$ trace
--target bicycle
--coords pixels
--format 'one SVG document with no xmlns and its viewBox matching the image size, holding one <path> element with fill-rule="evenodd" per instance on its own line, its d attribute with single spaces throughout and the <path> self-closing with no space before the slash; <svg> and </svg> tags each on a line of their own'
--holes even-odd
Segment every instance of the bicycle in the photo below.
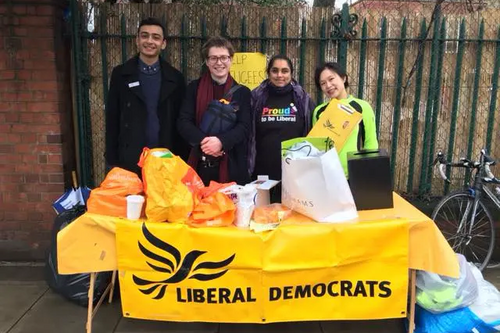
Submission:
<svg viewBox="0 0 500 333">
<path fill-rule="evenodd" d="M 485 267 L 500 266 L 498 263 L 488 266 L 495 248 L 495 228 L 494 221 L 485 204 L 485 198 L 489 198 L 500 211 L 500 201 L 494 193 L 485 185 L 490 184 L 500 184 L 500 179 L 496 178 L 491 171 L 490 166 L 494 166 L 496 161 L 485 153 L 487 152 L 482 148 L 479 162 L 463 158 L 458 162 L 447 162 L 442 152 L 438 152 L 437 156 L 432 166 L 438 165 L 440 175 L 446 182 L 450 182 L 445 173 L 447 167 L 461 167 L 472 171 L 471 177 L 473 181 L 463 189 L 450 193 L 441 199 L 432 213 L 432 218 L 443 234 L 455 252 L 463 254 L 469 262 L 473 263 L 482 271 Z"/>
</svg>

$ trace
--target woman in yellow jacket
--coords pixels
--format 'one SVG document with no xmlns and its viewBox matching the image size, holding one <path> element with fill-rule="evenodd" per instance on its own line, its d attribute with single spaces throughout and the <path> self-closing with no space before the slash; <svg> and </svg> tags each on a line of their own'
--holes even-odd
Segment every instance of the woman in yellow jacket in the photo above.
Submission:
<svg viewBox="0 0 500 333">
<path fill-rule="evenodd" d="M 315 85 L 331 100 L 336 99 L 345 104 L 349 105 L 357 111 L 362 113 L 362 122 L 353 130 L 342 149 L 338 154 L 346 176 L 348 176 L 347 165 L 347 153 L 350 152 L 360 150 L 378 149 L 378 143 L 377 138 L 374 112 L 368 102 L 354 97 L 348 94 L 347 89 L 349 87 L 348 78 L 345 70 L 340 64 L 332 62 L 328 62 L 317 68 L 315 72 Z M 329 102 L 326 102 L 317 106 L 313 112 L 312 124 L 314 125 L 327 107 Z"/>
</svg>

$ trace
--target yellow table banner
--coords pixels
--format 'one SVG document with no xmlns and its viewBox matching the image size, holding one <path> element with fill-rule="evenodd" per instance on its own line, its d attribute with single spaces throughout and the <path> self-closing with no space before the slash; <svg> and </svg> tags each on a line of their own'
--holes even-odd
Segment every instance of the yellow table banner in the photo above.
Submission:
<svg viewBox="0 0 500 333">
<path fill-rule="evenodd" d="M 399 318 L 406 316 L 408 284 L 408 222 L 402 219 L 360 223 L 332 224 L 282 225 L 273 232 L 259 234 L 233 227 L 196 229 L 180 224 L 173 224 L 123 220 L 118 220 L 116 233 L 118 262 L 123 314 L 127 317 L 169 321 L 187 321 L 253 323 L 312 320 Z"/>
</svg>

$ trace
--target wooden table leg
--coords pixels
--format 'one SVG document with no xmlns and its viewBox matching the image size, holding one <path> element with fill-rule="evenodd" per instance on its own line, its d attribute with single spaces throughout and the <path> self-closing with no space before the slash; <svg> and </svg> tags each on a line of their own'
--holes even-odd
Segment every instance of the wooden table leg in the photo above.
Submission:
<svg viewBox="0 0 500 333">
<path fill-rule="evenodd" d="M 415 316 L 416 294 L 416 270 L 412 269 L 410 271 L 410 278 L 409 282 L 410 294 L 409 307 L 408 316 L 409 324 L 408 329 L 408 333 L 413 333 L 415 328 Z"/>
<path fill-rule="evenodd" d="M 110 291 L 109 298 L 108 302 L 111 303 L 113 298 L 113 296 L 115 285 L 117 274 L 117 270 L 113 271 L 111 282 L 111 287 Z"/>
<path fill-rule="evenodd" d="M 87 333 L 91 333 L 92 331 L 93 306 L 94 292 L 95 287 L 96 273 L 90 273 L 90 282 L 88 294 L 88 313 L 86 327 L 86 331 Z"/>
</svg>

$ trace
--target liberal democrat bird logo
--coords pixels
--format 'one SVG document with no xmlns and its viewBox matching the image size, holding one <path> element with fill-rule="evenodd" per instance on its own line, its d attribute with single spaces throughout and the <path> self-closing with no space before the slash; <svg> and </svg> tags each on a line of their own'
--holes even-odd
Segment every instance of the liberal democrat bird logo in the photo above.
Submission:
<svg viewBox="0 0 500 333">
<path fill-rule="evenodd" d="M 133 281 L 138 287 L 143 294 L 150 295 L 159 290 L 154 299 L 158 300 L 164 297 L 168 284 L 178 283 L 186 279 L 195 279 L 201 281 L 209 281 L 223 276 L 229 269 L 221 270 L 232 262 L 235 258 L 235 254 L 222 261 L 216 262 L 207 261 L 198 263 L 193 269 L 196 260 L 207 251 L 194 250 L 189 252 L 182 260 L 181 265 L 181 254 L 179 250 L 173 246 L 163 241 L 152 234 L 143 222 L 142 231 L 147 241 L 158 250 L 157 252 L 163 251 L 168 253 L 174 258 L 174 262 L 168 258 L 149 250 L 139 241 L 138 244 L 140 251 L 149 259 L 145 262 L 154 270 L 161 273 L 172 274 L 169 278 L 161 281 L 151 281 L 143 279 L 133 275 Z M 202 269 L 209 270 L 218 270 L 217 272 L 208 274 L 196 272 Z M 140 289 L 141 287 L 145 287 L 145 289 Z M 152 264 L 150 261 L 156 262 Z"/>
<path fill-rule="evenodd" d="M 333 131 L 334 127 L 334 126 L 330 121 L 328 118 L 323 124 L 323 127 L 330 131 Z"/>
</svg>

